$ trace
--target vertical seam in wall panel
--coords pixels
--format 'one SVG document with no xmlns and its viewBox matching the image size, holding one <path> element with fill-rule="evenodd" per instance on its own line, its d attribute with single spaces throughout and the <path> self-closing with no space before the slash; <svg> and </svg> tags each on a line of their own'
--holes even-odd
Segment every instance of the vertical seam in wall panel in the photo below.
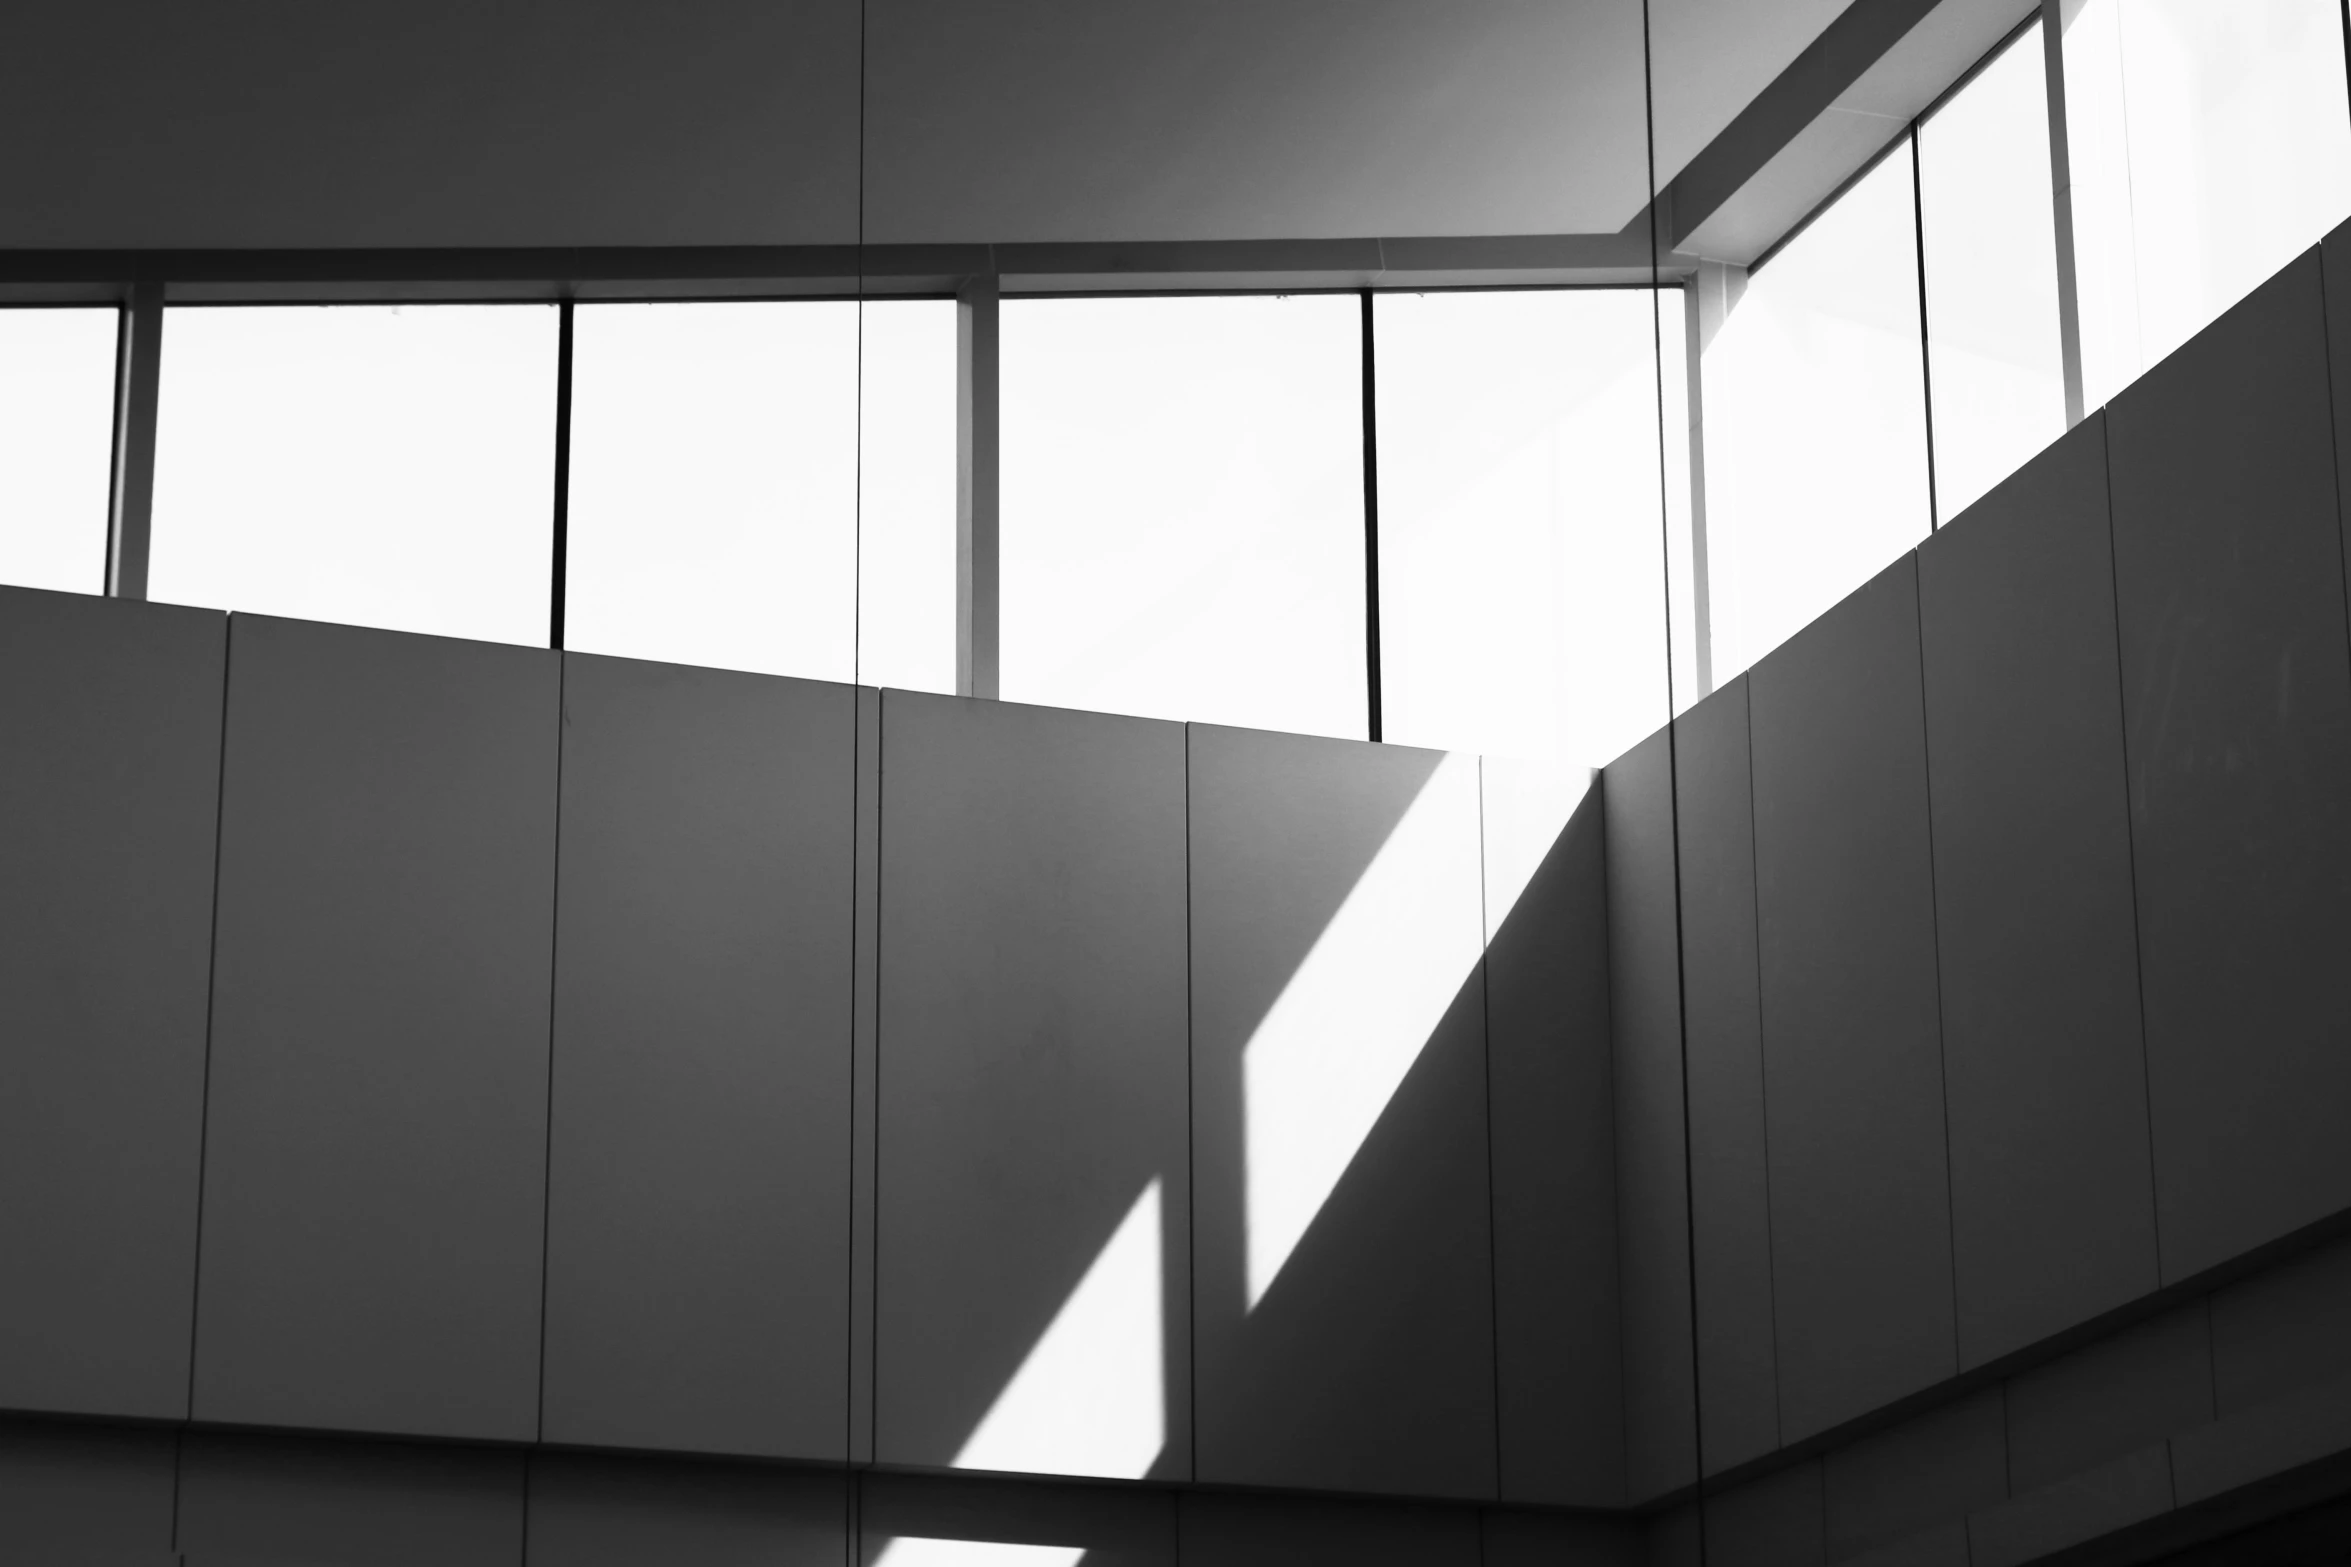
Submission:
<svg viewBox="0 0 2351 1567">
<path fill-rule="evenodd" d="M 1751 673 L 1742 685 L 1742 700 L 1746 708 L 1746 762 L 1749 816 L 1749 874 L 1754 932 L 1754 958 L 1756 993 L 1756 1053 L 1763 1162 L 1767 1287 L 1766 1303 L 1771 1353 L 1771 1386 L 1773 1417 L 1773 1441 L 1775 1448 L 1784 1442 L 1784 1422 L 1781 1402 L 1777 1331 L 1776 1254 L 1771 1188 L 1768 1067 L 1763 998 L 1762 932 L 1757 814 L 1755 801 L 1753 679 Z"/>
<path fill-rule="evenodd" d="M 2164 1284 L 2162 1221 L 2157 1169 L 2151 1068 L 2147 1039 L 2146 976 L 2142 939 L 2134 794 L 2119 587 L 2119 563 L 2111 453 L 2112 426 L 2117 414 L 2109 407 L 2099 425 L 2102 486 L 2104 490 L 2109 553 L 2108 569 L 2116 654 L 2116 710 L 2120 743 L 2126 848 L 2130 878 L 2135 1000 L 2138 1014 L 2143 1118 L 2147 1139 L 2149 1213 L 2156 1266 L 2155 1288 Z"/>
<path fill-rule="evenodd" d="M 183 1424 L 172 1432 L 173 1456 L 173 1479 L 170 1521 L 170 1550 L 176 1561 L 181 1550 L 180 1531 L 181 1503 L 184 1483 L 185 1451 L 187 1427 Z"/>
<path fill-rule="evenodd" d="M 2218 1380 L 2217 1336 L 2213 1309 L 2214 1295 L 2206 1294 L 2200 1302 L 2207 1339 L 2207 1365 L 2212 1418 L 2217 1421 L 2222 1413 Z"/>
<path fill-rule="evenodd" d="M 1944 1138 L 1944 1174 L 1946 1197 L 1946 1246 L 1952 1316 L 1953 1375 L 1961 1369 L 1955 1185 L 1950 1127 L 1947 1046 L 1941 964 L 1939 889 L 1932 802 L 1933 783 L 1925 672 L 1923 581 L 1915 548 L 1909 555 L 1913 576 L 1914 619 L 1921 718 L 1922 804 L 1927 837 L 1929 886 L 1930 942 L 1934 977 L 1939 1099 Z"/>
<path fill-rule="evenodd" d="M 521 1567 L 529 1567 L 530 1555 L 530 1528 L 531 1510 L 530 1503 L 539 1454 L 532 1450 L 525 1450 L 521 1455 L 523 1472 L 522 1483 L 520 1543 L 518 1558 Z"/>
<path fill-rule="evenodd" d="M 1823 1558 L 1827 1556 L 1829 1542 L 1832 1537 L 1826 1479 L 1827 1455 L 1824 1454 L 1809 1461 L 1808 1465 L 1816 1470 Z"/>
<path fill-rule="evenodd" d="M 1703 1567 L 1708 1554 L 1704 1510 L 1705 1468 L 1699 1340 L 1699 1316 L 1687 1008 L 1687 983 L 1679 813 L 1678 734 L 1673 681 L 1671 529 L 1666 443 L 1654 109 L 1644 115 L 1652 330 L 1652 379 L 1658 460 L 1661 590 L 1664 625 L 1668 808 L 1674 930 L 1684 1233 L 1693 1494 L 1698 1504 L 1699 1564 Z M 1645 100 L 1652 77 L 1650 0 L 1642 0 Z"/>
<path fill-rule="evenodd" d="M 1632 1501 L 1632 1432 L 1633 1380 L 1630 1363 L 1624 1292 L 1628 1273 L 1622 1203 L 1626 1183 L 1623 1162 L 1626 1139 L 1615 1135 L 1619 1084 L 1613 950 L 1615 942 L 1614 919 L 1606 914 L 1612 907 L 1607 833 L 1606 768 L 1595 770 L 1594 783 L 1600 791 L 1600 827 L 1603 842 L 1601 888 L 1608 947 L 1604 955 L 1608 974 L 1609 1107 L 1612 1133 L 1611 1168 L 1613 1187 L 1611 1196 L 1612 1244 L 1616 1262 L 1617 1346 L 1619 1389 L 1618 1425 L 1623 1475 L 1622 1496 L 1628 1506 Z"/>
<path fill-rule="evenodd" d="M 1186 1133 L 1187 1308 L 1187 1371 L 1188 1389 L 1187 1434 L 1190 1453 L 1190 1478 L 1196 1483 L 1199 1477 L 1198 1448 L 1199 1429 L 1197 1327 L 1197 1194 L 1196 1187 L 1195 1026 L 1193 1004 L 1193 860 L 1191 792 L 1193 723 L 1183 725 L 1184 744 L 1183 808 L 1184 812 L 1185 873 Z"/>
<path fill-rule="evenodd" d="M 843 1514 L 843 1567 L 856 1567 L 862 1554 L 862 1474 L 853 1467 L 844 1468 Z"/>
<path fill-rule="evenodd" d="M 553 873 L 550 884 L 550 974 L 546 1102 L 543 1143 L 541 1301 L 539 1328 L 535 1439 L 543 1439 L 552 1193 L 553 1096 L 560 952 L 560 881 L 562 852 L 561 819 L 565 736 L 568 725 L 567 700 L 568 654 L 555 652 L 558 680 L 555 745 Z"/>
<path fill-rule="evenodd" d="M 2325 372 L 2328 390 L 2331 468 L 2336 492 L 2336 510 L 2339 584 L 2342 593 L 2347 628 L 2351 628 L 2351 549 L 2346 549 L 2343 537 L 2343 504 L 2342 455 L 2338 411 L 2341 391 L 2335 384 L 2334 348 L 2331 327 L 2332 304 L 2326 284 L 2325 246 L 2321 244 L 2309 252 L 2318 275 L 2321 310 L 2321 336 Z"/>
<path fill-rule="evenodd" d="M 842 1369 L 842 1465 L 853 1466 L 858 1460 L 858 991 L 861 981 L 857 942 L 864 935 L 858 924 L 858 862 L 865 851 L 865 691 L 854 683 L 849 688 L 849 1105 L 849 1229 L 841 1239 L 849 1276 L 843 1279 L 842 1350 L 850 1359 Z"/>
<path fill-rule="evenodd" d="M 1481 948 L 1478 967 L 1481 1007 L 1488 1214 L 1489 1316 L 1495 1499 L 1503 1498 L 1502 1388 L 1499 1260 L 1500 1242 L 1496 1207 L 1495 1127 L 1493 1118 L 1492 1021 L 1488 952 L 1492 934 L 1487 885 L 1486 757 L 1478 756 L 1478 826 Z M 1481 1561 L 1484 1530 L 1480 1529 Z"/>
<path fill-rule="evenodd" d="M 882 1114 L 880 1000 L 883 990 L 883 912 L 885 872 L 884 846 L 886 775 L 886 692 L 877 692 L 875 737 L 873 975 L 872 979 L 873 1041 L 870 1062 L 872 1076 L 871 1189 L 869 1209 L 873 1229 L 866 1262 L 872 1276 L 867 1295 L 868 1324 L 865 1351 L 871 1363 L 864 1392 L 869 1405 L 866 1423 L 866 1448 L 876 1462 L 879 1456 L 879 1387 L 881 1364 L 879 1341 L 880 1242 L 882 1233 L 880 1191 L 880 1133 Z"/>
<path fill-rule="evenodd" d="M 2013 1425 L 2010 1404 L 2011 1379 L 2004 1379 L 1996 1385 L 2001 1407 L 2000 1417 L 2003 1475 L 2003 1500 L 2013 1498 L 2015 1491 L 2013 1468 Z"/>
<path fill-rule="evenodd" d="M 1625 1369 L 1621 1195 L 1622 1191 L 1621 1162 L 1623 1139 L 1618 1132 L 1616 1112 L 1618 1081 L 1616 1066 L 1613 952 L 1614 938 L 1609 916 L 1606 823 L 1605 770 L 1596 768 L 1590 771 L 1586 797 L 1599 812 L 1596 828 L 1600 835 L 1601 980 L 1606 1018 L 1602 1056 L 1609 1078 L 1604 1090 L 1611 1147 L 1608 1168 L 1610 1180 L 1611 1259 L 1615 1265 L 1611 1299 L 1613 1304 L 1618 1366 L 1619 1483 L 1617 1489 L 1617 1506 L 1630 1503 L 1629 1443 L 1627 1439 L 1629 1402 Z"/>
<path fill-rule="evenodd" d="M 216 812 L 207 977 L 206 1025 L 199 1112 L 199 1133 L 195 1201 L 195 1234 L 192 1252 L 188 1382 L 183 1421 L 195 1418 L 194 1397 L 198 1363 L 198 1332 L 201 1297 L 201 1264 L 206 1165 L 208 1157 L 210 1069 L 217 1004 L 220 904 L 225 826 L 226 769 L 228 760 L 230 683 L 237 616 L 224 616 L 222 647 L 223 652 L 219 746 L 216 761 Z M 176 1532 L 177 1484 L 175 1472 L 175 1528 Z"/>
</svg>

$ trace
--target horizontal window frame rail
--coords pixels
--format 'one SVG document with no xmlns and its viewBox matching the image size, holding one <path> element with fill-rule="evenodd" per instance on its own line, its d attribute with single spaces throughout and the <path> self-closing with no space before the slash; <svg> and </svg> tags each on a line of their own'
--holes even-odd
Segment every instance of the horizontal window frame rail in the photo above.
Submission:
<svg viewBox="0 0 2351 1567">
<path fill-rule="evenodd" d="M 971 276 L 996 276 L 1007 294 L 1260 293 L 1456 287 L 1632 286 L 1657 281 L 1643 229 L 1614 234 L 1336 240 L 931 245 L 325 250 L 0 250 L 0 305 L 120 303 L 138 284 L 161 284 L 172 304 L 646 302 L 697 299 L 949 297 Z"/>
</svg>

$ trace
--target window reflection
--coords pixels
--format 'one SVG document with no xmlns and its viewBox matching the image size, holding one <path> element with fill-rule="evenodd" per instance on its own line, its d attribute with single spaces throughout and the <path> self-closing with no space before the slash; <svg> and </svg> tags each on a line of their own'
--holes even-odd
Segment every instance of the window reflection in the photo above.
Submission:
<svg viewBox="0 0 2351 1567">
<path fill-rule="evenodd" d="M 102 591 L 105 563 L 118 311 L 110 308 L 15 308 L 0 310 L 0 584 L 89 593 Z"/>
<path fill-rule="evenodd" d="M 161 369 L 150 592 L 158 600 L 543 646 L 548 626 L 557 319 L 554 306 L 175 307 L 167 310 Z"/>
<path fill-rule="evenodd" d="M 1359 302 L 1354 295 L 1010 300 L 1001 305 L 1001 694 L 1011 700 L 1357 738 L 1367 734 Z"/>
</svg>

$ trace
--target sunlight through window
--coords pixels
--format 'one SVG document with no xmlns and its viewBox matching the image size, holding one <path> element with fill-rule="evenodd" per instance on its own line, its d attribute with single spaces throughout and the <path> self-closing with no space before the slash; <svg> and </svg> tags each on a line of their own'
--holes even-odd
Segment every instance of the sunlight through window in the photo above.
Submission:
<svg viewBox="0 0 2351 1567">
<path fill-rule="evenodd" d="M 1152 1180 L 956 1458 L 955 1467 L 1137 1479 L 1148 1473 L 1166 1439 L 1161 1255 L 1163 1242 L 1161 1182 Z"/>
<path fill-rule="evenodd" d="M 1478 764 L 1472 756 L 1447 755 L 1427 781 L 1249 1041 L 1243 1056 L 1248 1305 L 1258 1305 L 1338 1184 L 1479 960 L 1482 928 Z"/>
<path fill-rule="evenodd" d="M 1489 944 L 1500 930 L 1599 776 L 1591 767 L 1490 757 L 1481 762 L 1482 812 L 1486 933 Z"/>
</svg>

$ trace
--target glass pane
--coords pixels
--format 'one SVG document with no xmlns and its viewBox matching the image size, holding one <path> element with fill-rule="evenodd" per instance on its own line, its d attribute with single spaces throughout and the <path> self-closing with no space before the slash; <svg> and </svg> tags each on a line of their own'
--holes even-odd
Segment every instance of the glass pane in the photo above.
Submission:
<svg viewBox="0 0 2351 1567">
<path fill-rule="evenodd" d="M 576 309 L 565 643 L 583 651 L 843 681 L 854 675 L 858 306 L 853 302 L 595 305 Z"/>
<path fill-rule="evenodd" d="M 1604 765 L 1660 724 L 1665 713 L 1665 591 L 1655 327 L 1647 289 L 1388 294 L 1376 300 L 1383 732 L 1393 742 Z"/>
<path fill-rule="evenodd" d="M 2065 430 L 2065 413 L 2044 54 L 2037 22 L 1919 127 L 1919 148 L 1937 507 L 1942 519 L 1956 515 Z"/>
<path fill-rule="evenodd" d="M 1367 733 L 1365 658 L 1359 300 L 1354 295 L 1006 301 L 1001 312 L 1001 692 L 1011 700 L 1359 738 Z"/>
<path fill-rule="evenodd" d="M 860 434 L 858 679 L 867 684 L 952 694 L 956 679 L 956 304 L 949 300 L 867 301 L 863 306 Z"/>
<path fill-rule="evenodd" d="M 160 600 L 515 643 L 545 643 L 549 595 L 557 314 L 552 306 L 181 307 L 168 310 L 163 338 L 150 596 Z"/>
<path fill-rule="evenodd" d="M 1719 317 L 1702 356 L 1710 626 L 1717 683 L 1750 665 L 1926 536 L 1930 528 L 1912 165 L 1905 141 L 1741 282 L 1734 270 L 1721 281 Z"/>
<path fill-rule="evenodd" d="M 2080 283 L 2085 389 L 2090 405 L 2102 403 L 2351 214 L 2351 105 L 2347 105 L 2342 12 L 2333 0 L 2066 0 L 2064 44 L 2068 149 Z"/>
<path fill-rule="evenodd" d="M 22 308 L 0 310 L 0 584 L 92 593 L 103 590 L 112 443 L 114 371 L 119 312 L 112 308 Z"/>
</svg>

